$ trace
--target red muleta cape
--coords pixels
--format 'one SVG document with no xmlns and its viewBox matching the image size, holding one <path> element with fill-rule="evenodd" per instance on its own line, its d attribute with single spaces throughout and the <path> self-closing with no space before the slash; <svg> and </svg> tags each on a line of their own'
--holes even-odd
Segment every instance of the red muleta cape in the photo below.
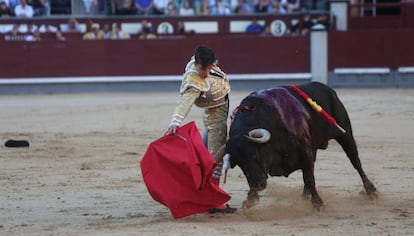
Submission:
<svg viewBox="0 0 414 236">
<path fill-rule="evenodd" d="M 140 163 L 143 178 L 149 193 L 154 200 L 159 202 L 169 208 L 175 220 L 176 219 L 198 213 L 206 212 L 211 209 L 222 205 L 230 199 L 230 195 L 211 182 L 212 171 L 215 166 L 215 160 L 204 145 L 200 134 L 196 126 L 194 121 L 179 128 L 175 135 L 167 135 L 150 143 Z"/>
</svg>

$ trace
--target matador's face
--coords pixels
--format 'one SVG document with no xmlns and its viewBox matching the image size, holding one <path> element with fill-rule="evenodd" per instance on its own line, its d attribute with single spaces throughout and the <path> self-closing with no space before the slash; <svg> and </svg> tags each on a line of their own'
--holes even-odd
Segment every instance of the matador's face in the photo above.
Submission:
<svg viewBox="0 0 414 236">
<path fill-rule="evenodd" d="M 205 78 L 209 75 L 213 65 L 211 64 L 204 67 L 200 64 L 197 62 L 195 62 L 195 66 L 201 78 Z"/>
</svg>

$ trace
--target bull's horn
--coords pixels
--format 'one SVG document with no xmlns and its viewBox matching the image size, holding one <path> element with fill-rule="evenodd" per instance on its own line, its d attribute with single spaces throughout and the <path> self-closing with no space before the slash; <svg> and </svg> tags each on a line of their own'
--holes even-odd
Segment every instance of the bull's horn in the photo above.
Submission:
<svg viewBox="0 0 414 236">
<path fill-rule="evenodd" d="M 264 129 L 254 129 L 250 131 L 249 130 L 248 135 L 245 135 L 245 137 L 253 142 L 258 143 L 265 143 L 269 141 L 271 136 L 270 132 L 268 130 Z"/>
</svg>

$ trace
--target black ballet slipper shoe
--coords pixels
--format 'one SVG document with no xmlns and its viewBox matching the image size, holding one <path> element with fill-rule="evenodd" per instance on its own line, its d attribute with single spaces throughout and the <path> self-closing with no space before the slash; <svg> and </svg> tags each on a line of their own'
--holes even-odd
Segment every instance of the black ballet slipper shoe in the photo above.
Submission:
<svg viewBox="0 0 414 236">
<path fill-rule="evenodd" d="M 224 205 L 227 207 L 223 208 L 214 208 L 210 210 L 209 211 L 210 214 L 221 213 L 225 213 L 223 214 L 229 213 L 227 214 L 235 213 L 237 210 L 237 208 L 233 208 L 231 207 L 227 204 Z"/>
<path fill-rule="evenodd" d="M 10 139 L 5 142 L 5 146 L 8 147 L 29 147 L 29 142 L 25 140 L 14 140 Z"/>
</svg>

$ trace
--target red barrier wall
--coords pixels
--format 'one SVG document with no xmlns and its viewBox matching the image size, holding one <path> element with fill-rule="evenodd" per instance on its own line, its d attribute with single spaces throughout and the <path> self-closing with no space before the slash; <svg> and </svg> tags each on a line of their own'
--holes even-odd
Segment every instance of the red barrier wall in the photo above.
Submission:
<svg viewBox="0 0 414 236">
<path fill-rule="evenodd" d="M 345 32 L 333 31 L 329 33 L 328 42 L 328 70 L 332 70 L 335 68 L 358 67 L 387 67 L 391 69 L 396 69 L 403 66 L 414 66 L 414 47 L 411 46 L 414 41 L 414 29 L 405 29 L 401 30 L 374 30 L 356 31 L 356 30 Z"/>
<path fill-rule="evenodd" d="M 263 37 L 248 35 L 219 36 L 215 35 L 196 35 L 183 38 L 177 38 L 150 40 L 98 40 L 94 41 L 74 40 L 69 40 L 65 42 L 47 41 L 34 42 L 4 41 L 0 43 L 3 55 L 9 55 L 0 57 L 1 73 L 0 77 L 5 78 L 32 77 L 78 76 L 145 75 L 179 75 L 183 73 L 185 64 L 191 56 L 196 45 L 205 44 L 215 49 L 220 64 L 227 73 L 235 74 L 254 73 L 306 73 L 310 72 L 309 37 Z"/>
</svg>

